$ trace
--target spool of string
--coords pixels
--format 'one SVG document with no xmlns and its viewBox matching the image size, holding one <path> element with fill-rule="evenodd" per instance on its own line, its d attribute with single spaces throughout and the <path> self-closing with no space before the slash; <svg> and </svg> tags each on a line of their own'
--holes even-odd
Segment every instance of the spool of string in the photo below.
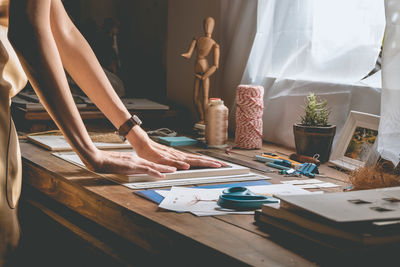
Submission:
<svg viewBox="0 0 400 267">
<path fill-rule="evenodd" d="M 264 89 L 262 86 L 252 85 L 239 85 L 237 89 L 237 101 L 236 122 L 235 143 L 235 147 L 246 149 L 260 149 L 262 146 L 262 118 L 264 106 L 263 101 Z"/>
</svg>

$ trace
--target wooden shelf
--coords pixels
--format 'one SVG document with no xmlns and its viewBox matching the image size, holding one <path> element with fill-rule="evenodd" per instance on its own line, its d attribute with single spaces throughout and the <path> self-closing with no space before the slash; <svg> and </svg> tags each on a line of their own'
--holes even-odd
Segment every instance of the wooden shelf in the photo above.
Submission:
<svg viewBox="0 0 400 267">
<path fill-rule="evenodd" d="M 173 129 L 181 129 L 183 125 L 190 125 L 190 119 L 187 115 L 188 113 L 183 111 L 178 108 L 173 107 L 168 110 L 128 110 L 133 114 L 135 114 L 140 117 L 143 122 L 143 127 L 151 129 L 166 127 Z M 11 105 L 11 113 L 15 124 L 18 131 L 29 132 L 34 132 L 52 130 L 57 128 L 50 116 L 45 110 L 30 110 L 17 106 Z M 114 129 L 112 125 L 100 110 L 96 109 L 86 109 L 88 108 L 79 110 L 81 116 L 88 130 L 102 128 L 107 129 Z"/>
</svg>

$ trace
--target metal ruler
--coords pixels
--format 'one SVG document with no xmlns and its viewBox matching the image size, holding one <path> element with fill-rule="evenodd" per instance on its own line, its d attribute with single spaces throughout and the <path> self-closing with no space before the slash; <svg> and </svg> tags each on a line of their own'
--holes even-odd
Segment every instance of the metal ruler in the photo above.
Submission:
<svg viewBox="0 0 400 267">
<path fill-rule="evenodd" d="M 199 184 L 218 183 L 237 182 L 248 181 L 265 180 L 270 178 L 262 175 L 254 174 L 246 174 L 244 175 L 236 175 L 222 176 L 208 177 L 190 178 L 167 180 L 162 180 L 154 182 L 142 182 L 126 183 L 122 183 L 123 185 L 132 189 L 144 189 L 165 187 L 178 186 L 190 185 Z"/>
<path fill-rule="evenodd" d="M 275 171 L 261 163 L 254 162 L 238 159 L 240 158 L 235 158 L 234 156 L 230 156 L 226 154 L 223 154 L 212 151 L 195 151 L 198 153 L 208 156 L 220 159 L 229 162 L 247 167 L 256 170 L 267 173 L 272 173 Z"/>
</svg>

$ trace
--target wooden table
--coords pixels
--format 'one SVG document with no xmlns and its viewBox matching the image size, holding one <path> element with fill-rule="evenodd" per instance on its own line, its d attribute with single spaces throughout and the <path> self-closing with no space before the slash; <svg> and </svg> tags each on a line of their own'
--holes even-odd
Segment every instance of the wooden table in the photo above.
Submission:
<svg viewBox="0 0 400 267">
<path fill-rule="evenodd" d="M 21 147 L 23 162 L 23 200 L 36 208 L 76 235 L 102 253 L 108 256 L 119 265 L 128 265 L 146 266 L 160 264 L 190 266 L 227 266 L 231 265 L 272 266 L 308 266 L 323 262 L 327 257 L 317 257 L 309 250 L 317 248 L 291 236 L 283 239 L 281 234 L 274 237 L 273 233 L 261 231 L 254 223 L 253 215 L 235 215 L 199 217 L 186 213 L 177 213 L 160 210 L 157 205 L 134 194 L 132 190 L 108 180 L 98 175 L 54 157 L 49 152 L 22 140 Z M 341 185 L 340 190 L 347 184 L 345 174 L 327 166 L 321 166 L 320 171 L 335 179 L 324 179 Z M 232 151 L 239 158 L 250 160 L 252 156 L 261 151 Z M 264 151 L 289 153 L 289 150 L 274 145 L 266 145 Z M 271 174 L 273 184 L 283 179 L 293 179 Z"/>
</svg>

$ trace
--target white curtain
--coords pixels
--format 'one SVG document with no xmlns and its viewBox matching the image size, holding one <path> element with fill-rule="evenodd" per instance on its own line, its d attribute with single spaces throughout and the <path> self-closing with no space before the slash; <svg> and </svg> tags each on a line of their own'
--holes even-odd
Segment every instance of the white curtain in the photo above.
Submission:
<svg viewBox="0 0 400 267">
<path fill-rule="evenodd" d="M 258 1 L 252 0 L 220 0 L 221 9 L 220 7 L 220 40 L 221 52 L 220 67 L 216 73 L 217 78 L 216 91 L 216 96 L 221 97 L 224 101 L 225 105 L 229 108 L 229 127 L 231 132 L 235 132 L 236 94 L 236 88 L 241 82 L 242 78 L 251 50 L 252 46 L 257 30 L 257 15 Z"/>
<path fill-rule="evenodd" d="M 385 0 L 386 24 L 386 29 L 383 49 L 382 72 L 382 92 L 381 117 L 379 129 L 378 150 L 382 157 L 392 161 L 395 166 L 397 166 L 400 160 L 400 1 L 396 0 Z"/>
<path fill-rule="evenodd" d="M 358 82 L 374 68 L 382 43 L 385 21 L 383 0 L 258 0 L 257 31 L 241 82 L 247 84 L 259 84 L 265 86 L 264 139 L 270 141 L 293 147 L 294 143 L 292 131 L 292 125 L 299 121 L 305 96 L 310 92 L 314 92 L 327 99 L 332 112 L 330 123 L 337 125 L 337 137 L 351 109 L 376 114 L 380 114 L 380 89 Z"/>
<path fill-rule="evenodd" d="M 382 41 L 384 26 L 384 9 L 383 0 L 269 0 L 259 0 L 257 34 L 249 60 L 248 69 L 251 81 L 263 77 L 271 77 L 344 83 L 353 83 L 360 80 L 374 68 Z"/>
</svg>

